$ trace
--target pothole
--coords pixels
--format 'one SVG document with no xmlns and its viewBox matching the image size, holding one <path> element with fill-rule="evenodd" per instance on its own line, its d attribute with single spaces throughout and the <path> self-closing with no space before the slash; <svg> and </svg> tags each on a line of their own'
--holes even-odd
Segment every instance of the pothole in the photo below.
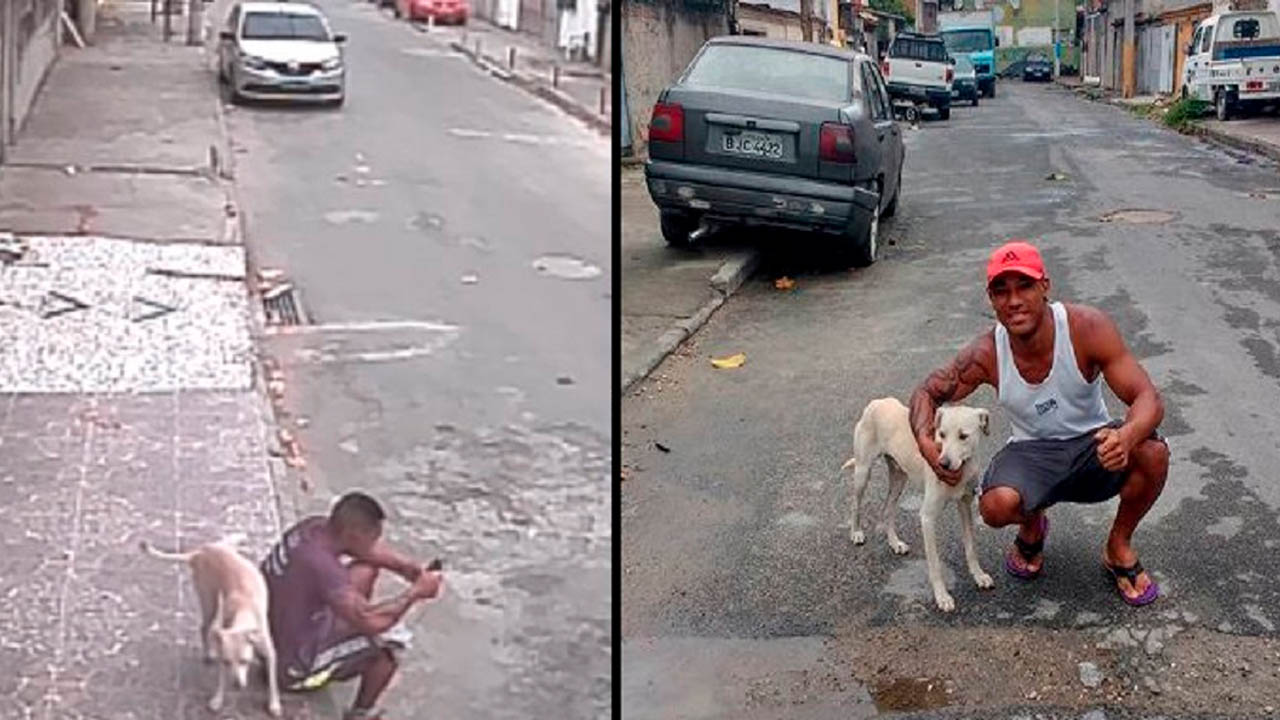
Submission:
<svg viewBox="0 0 1280 720">
<path fill-rule="evenodd" d="M 1169 222 L 1177 218 L 1177 214 L 1169 211 L 1150 209 L 1121 209 L 1104 214 L 1099 218 L 1099 222 L 1120 222 L 1132 224 L 1161 224 Z"/>
<path fill-rule="evenodd" d="M 883 712 L 890 711 L 913 711 L 934 709 L 946 706 L 949 702 L 946 686 L 946 681 L 932 678 L 898 678 L 887 684 L 877 684 L 872 687 L 871 694 L 877 709 Z"/>
<path fill-rule="evenodd" d="M 541 274 L 571 280 L 593 279 L 599 277 L 603 272 L 601 268 L 576 257 L 565 255 L 549 255 L 536 259 L 533 264 L 534 269 Z"/>
</svg>

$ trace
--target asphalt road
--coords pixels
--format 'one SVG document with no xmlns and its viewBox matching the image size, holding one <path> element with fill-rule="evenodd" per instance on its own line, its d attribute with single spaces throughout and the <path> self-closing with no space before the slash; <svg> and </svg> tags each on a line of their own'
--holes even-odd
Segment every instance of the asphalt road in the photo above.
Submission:
<svg viewBox="0 0 1280 720">
<path fill-rule="evenodd" d="M 1115 107 L 1088 102 L 1063 89 L 1006 82 L 995 99 L 905 132 L 908 148 L 900 215 L 887 229 L 891 243 L 875 266 L 855 272 L 823 271 L 821 250 L 802 238 L 779 237 L 761 272 L 717 313 L 692 343 L 623 401 L 622 572 L 622 704 L 625 718 L 801 717 L 867 717 L 896 712 L 928 717 L 1076 717 L 1095 709 L 1114 717 L 1273 716 L 1280 685 L 1277 600 L 1280 433 L 1280 190 L 1275 167 L 1174 134 Z M 955 513 L 942 517 L 940 541 L 958 611 L 946 616 L 933 608 L 920 547 L 917 492 L 905 496 L 898 526 L 912 554 L 892 556 L 877 532 L 859 549 L 848 540 L 849 479 L 837 470 L 851 452 L 851 427 L 868 400 L 889 394 L 904 399 L 928 372 L 994 321 L 981 286 L 987 252 L 1016 237 L 1037 239 L 1045 253 L 1056 299 L 1095 304 L 1109 311 L 1164 394 L 1173 465 L 1166 490 L 1135 537 L 1136 548 L 1165 591 L 1157 604 L 1137 611 L 1122 604 L 1100 570 L 1099 556 L 1116 503 L 1054 508 L 1044 577 L 1028 585 L 1004 574 L 1001 557 L 1013 534 L 978 525 L 978 552 L 998 586 L 980 594 L 965 573 Z M 998 410 L 983 462 L 1008 435 L 1008 422 Z M 706 359 L 742 352 L 748 359 L 738 370 L 715 370 Z M 873 471 L 868 507 L 877 508 L 886 484 L 883 465 Z M 1099 688 L 1080 680 L 1080 662 L 1094 662 L 1104 677 Z M 794 292 L 779 292 L 772 281 L 784 273 L 798 280 Z M 968 402 L 994 408 L 994 391 L 985 387 Z M 1155 211 L 1108 219 L 1107 213 L 1127 209 Z"/>
<path fill-rule="evenodd" d="M 389 538 L 422 559 L 444 557 L 448 585 L 444 598 L 409 615 L 417 640 L 385 708 L 394 716 L 438 715 L 456 718 L 601 717 L 610 703 L 609 555 L 610 513 L 610 250 L 609 145 L 565 114 L 477 70 L 435 38 L 357 0 L 320 0 L 336 32 L 347 32 L 348 98 L 342 110 L 249 106 L 228 111 L 251 257 L 259 268 L 279 268 L 296 287 L 309 324 L 267 336 L 263 352 L 282 366 L 286 383 L 284 423 L 302 442 L 310 488 L 288 488 L 304 511 L 324 511 L 333 495 L 355 488 L 370 490 L 390 509 Z"/>
</svg>

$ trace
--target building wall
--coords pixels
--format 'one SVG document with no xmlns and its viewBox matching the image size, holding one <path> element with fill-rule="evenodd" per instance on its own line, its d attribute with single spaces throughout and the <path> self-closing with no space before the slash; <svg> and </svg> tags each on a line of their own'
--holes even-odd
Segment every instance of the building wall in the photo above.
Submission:
<svg viewBox="0 0 1280 720">
<path fill-rule="evenodd" d="M 644 153 L 652 109 L 660 92 L 682 72 L 708 38 L 729 33 L 728 16 L 725 4 L 707 2 L 691 3 L 680 0 L 652 0 L 644 2 L 624 0 L 619 6 L 627 110 L 633 150 L 638 154 Z"/>
<path fill-rule="evenodd" d="M 0 149 L 13 142 L 31 110 L 49 69 L 56 58 L 61 36 L 57 12 L 59 0 L 0 0 L 0 68 L 0 108 L 3 112 L 0 124 Z"/>
<path fill-rule="evenodd" d="M 737 14 L 740 31 L 744 34 L 761 34 L 770 38 L 795 41 L 803 41 L 802 25 L 799 17 L 789 14 L 739 3 Z"/>
</svg>

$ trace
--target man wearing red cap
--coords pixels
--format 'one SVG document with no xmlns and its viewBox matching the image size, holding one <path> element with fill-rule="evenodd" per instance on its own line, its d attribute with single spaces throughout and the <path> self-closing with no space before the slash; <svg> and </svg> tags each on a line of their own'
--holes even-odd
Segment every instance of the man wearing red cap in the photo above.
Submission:
<svg viewBox="0 0 1280 720">
<path fill-rule="evenodd" d="M 941 480 L 953 485 L 960 480 L 959 471 L 939 467 L 939 448 L 934 439 L 935 413 L 942 403 L 960 401 L 984 383 L 996 388 L 999 404 L 1012 422 L 1012 438 L 993 458 L 983 478 L 979 506 L 984 522 L 993 527 L 1020 526 L 1013 546 L 1006 554 L 1005 569 L 1015 577 L 1031 580 L 1044 568 L 1043 547 L 1050 524 L 1044 510 L 1058 502 L 1098 503 L 1120 495 L 1119 508 L 1102 553 L 1102 564 L 1112 575 L 1121 598 L 1130 605 L 1147 605 L 1159 596 L 1158 585 L 1143 568 L 1131 544 L 1133 532 L 1158 497 L 1167 477 L 1169 448 L 1155 431 L 1163 417 L 1163 404 L 1157 389 L 1123 340 L 1113 321 L 1098 308 L 1049 301 L 1050 282 L 1037 248 L 1017 240 L 994 250 L 987 265 L 987 293 L 999 323 L 970 342 L 953 360 L 933 372 L 911 396 L 911 423 L 921 451 Z M 1102 400 L 1102 380 L 1129 408 L 1123 421 L 1113 421 Z"/>
</svg>

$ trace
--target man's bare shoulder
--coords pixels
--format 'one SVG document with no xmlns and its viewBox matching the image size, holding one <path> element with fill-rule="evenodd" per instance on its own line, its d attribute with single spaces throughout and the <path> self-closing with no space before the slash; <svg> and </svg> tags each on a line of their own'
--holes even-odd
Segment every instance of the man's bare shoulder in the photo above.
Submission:
<svg viewBox="0 0 1280 720">
<path fill-rule="evenodd" d="M 1101 309 L 1090 305 L 1074 303 L 1063 303 L 1067 311 L 1069 325 L 1073 340 L 1083 340 L 1087 342 L 1097 339 L 1101 333 L 1111 334 L 1117 332 L 1115 323 L 1108 313 Z"/>
</svg>

